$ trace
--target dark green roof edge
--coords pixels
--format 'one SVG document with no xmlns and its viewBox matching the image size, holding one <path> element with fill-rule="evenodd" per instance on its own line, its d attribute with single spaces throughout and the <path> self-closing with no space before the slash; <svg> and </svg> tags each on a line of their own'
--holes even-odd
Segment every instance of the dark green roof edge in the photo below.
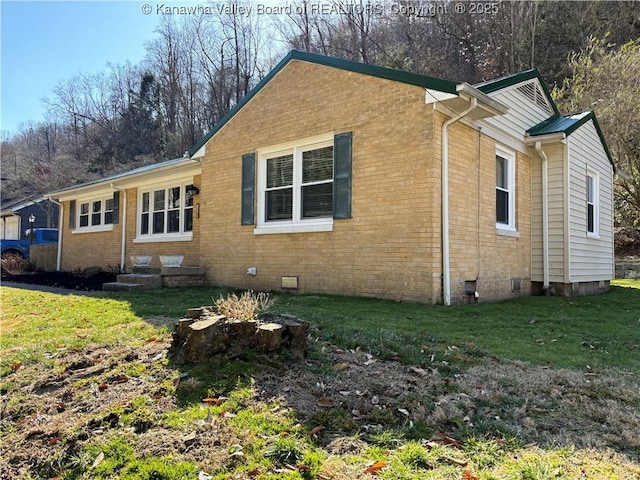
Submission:
<svg viewBox="0 0 640 480">
<path fill-rule="evenodd" d="M 594 126 L 599 137 L 602 145 L 615 173 L 616 167 L 611 153 L 609 149 L 603 133 L 599 125 L 595 112 L 591 111 L 590 112 L 563 129 L 551 131 L 544 131 L 545 126 L 551 122 L 557 120 L 557 118 L 550 118 L 532 127 L 525 132 L 533 137 L 553 133 L 563 133 L 567 136 L 570 135 L 583 125 L 589 121 L 593 121 Z"/>
<path fill-rule="evenodd" d="M 541 122 L 526 130 L 526 133 L 532 136 L 537 136 L 558 133 L 563 133 L 568 136 L 587 121 L 590 119 L 590 115 L 594 112 L 584 112 L 580 118 L 572 118 L 578 115 L 569 116 L 551 117 Z M 565 125 L 564 127 L 554 126 L 554 124 L 561 125 Z"/>
<path fill-rule="evenodd" d="M 296 50 L 291 50 L 256 86 L 205 135 L 188 153 L 191 157 L 201 148 L 247 103 L 291 61 L 296 60 L 312 63 L 367 75 L 440 91 L 457 95 L 457 83 L 449 80 L 444 80 L 408 72 L 372 65 Z"/>
<path fill-rule="evenodd" d="M 543 91 L 552 107 L 557 118 L 561 115 L 552 97 L 551 96 L 546 83 L 537 69 L 531 69 L 526 71 L 510 75 L 478 84 L 473 85 L 483 93 L 488 94 L 522 82 L 534 79 L 538 79 L 543 89 Z"/>
</svg>

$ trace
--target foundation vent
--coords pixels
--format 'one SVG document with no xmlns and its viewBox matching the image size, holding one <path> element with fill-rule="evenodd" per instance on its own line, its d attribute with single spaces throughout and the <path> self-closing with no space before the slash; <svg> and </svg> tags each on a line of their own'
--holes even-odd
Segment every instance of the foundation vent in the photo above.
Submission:
<svg viewBox="0 0 640 480">
<path fill-rule="evenodd" d="M 521 290 L 521 279 L 519 278 L 514 278 L 511 280 L 512 292 L 517 293 L 519 293 Z"/>
</svg>

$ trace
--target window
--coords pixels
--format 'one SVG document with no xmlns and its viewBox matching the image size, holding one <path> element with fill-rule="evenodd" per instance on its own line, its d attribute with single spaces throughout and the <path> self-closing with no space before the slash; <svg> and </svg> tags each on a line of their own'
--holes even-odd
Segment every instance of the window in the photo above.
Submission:
<svg viewBox="0 0 640 480">
<path fill-rule="evenodd" d="M 599 231 L 599 201 L 598 203 L 599 195 L 599 181 L 598 174 L 594 172 L 588 172 L 586 178 L 587 216 L 586 214 L 587 226 L 587 235 L 592 236 L 597 236 Z"/>
<path fill-rule="evenodd" d="M 163 186 L 139 192 L 138 236 L 136 240 L 141 241 L 191 239 L 193 227 L 193 196 L 187 193 L 194 185 L 186 182 L 177 185 Z"/>
<path fill-rule="evenodd" d="M 113 196 L 106 198 L 93 199 L 88 201 L 79 201 L 78 220 L 78 230 L 100 230 L 109 229 L 114 222 L 115 202 Z"/>
<path fill-rule="evenodd" d="M 312 139 L 287 146 L 259 151 L 259 168 L 258 227 L 255 233 L 273 233 L 289 231 L 324 231 L 330 229 L 333 223 L 334 179 L 334 140 L 332 135 Z"/>
<path fill-rule="evenodd" d="M 500 230 L 516 231 L 515 220 L 515 154 L 499 147 L 496 151 L 496 227 Z"/>
</svg>

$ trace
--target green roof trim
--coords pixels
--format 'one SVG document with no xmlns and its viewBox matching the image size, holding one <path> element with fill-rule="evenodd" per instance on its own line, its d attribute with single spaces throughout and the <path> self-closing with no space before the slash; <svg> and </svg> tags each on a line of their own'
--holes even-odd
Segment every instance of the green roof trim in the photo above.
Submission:
<svg viewBox="0 0 640 480">
<path fill-rule="evenodd" d="M 489 94 L 526 81 L 537 79 L 542 87 L 543 91 L 554 111 L 556 116 L 560 116 L 560 113 L 552 97 L 551 96 L 546 83 L 537 69 L 533 69 L 503 77 L 473 85 L 478 89 L 484 93 Z"/>
<path fill-rule="evenodd" d="M 564 133 L 568 136 L 588 120 L 588 117 L 594 112 L 584 112 L 579 114 L 568 116 L 552 117 L 528 129 L 526 133 L 532 136 L 537 136 L 558 133 Z"/>
<path fill-rule="evenodd" d="M 292 60 L 296 60 L 330 67 L 371 76 L 426 88 L 457 95 L 457 83 L 455 82 L 398 70 L 372 65 L 296 50 L 292 50 L 230 111 L 188 152 L 191 157 L 206 144 L 226 123 L 254 97 Z"/>
<path fill-rule="evenodd" d="M 594 111 L 585 112 L 568 116 L 554 117 L 548 119 L 530 128 L 526 132 L 529 136 L 533 137 L 557 133 L 564 133 L 567 137 L 587 122 L 592 121 L 599 137 L 604 150 L 615 172 L 616 167 L 614 161 L 596 117 Z"/>
</svg>

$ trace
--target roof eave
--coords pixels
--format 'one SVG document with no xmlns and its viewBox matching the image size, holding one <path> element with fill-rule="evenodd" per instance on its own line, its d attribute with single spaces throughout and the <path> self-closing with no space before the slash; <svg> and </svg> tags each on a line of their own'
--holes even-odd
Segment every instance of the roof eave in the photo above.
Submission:
<svg viewBox="0 0 640 480">
<path fill-rule="evenodd" d="M 151 178 L 174 171 L 179 171 L 199 166 L 201 160 L 189 158 L 182 158 L 168 161 L 166 165 L 160 164 L 157 168 L 145 169 L 137 169 L 83 184 L 69 187 L 46 194 L 46 198 L 51 198 L 64 201 L 63 200 L 79 196 L 93 192 L 108 191 L 114 191 L 118 187 L 128 187 L 133 186 L 146 177 Z"/>
<path fill-rule="evenodd" d="M 555 132 L 551 133 L 539 135 L 535 135 L 525 134 L 524 143 L 529 146 L 533 145 L 538 142 L 545 144 L 561 142 L 567 141 L 566 140 L 567 135 L 563 132 Z"/>
<path fill-rule="evenodd" d="M 461 98 L 465 99 L 476 98 L 478 101 L 478 106 L 486 112 L 486 116 L 497 116 L 506 114 L 509 110 L 508 106 L 490 97 L 480 90 L 465 82 L 457 85 L 456 90 Z"/>
</svg>

